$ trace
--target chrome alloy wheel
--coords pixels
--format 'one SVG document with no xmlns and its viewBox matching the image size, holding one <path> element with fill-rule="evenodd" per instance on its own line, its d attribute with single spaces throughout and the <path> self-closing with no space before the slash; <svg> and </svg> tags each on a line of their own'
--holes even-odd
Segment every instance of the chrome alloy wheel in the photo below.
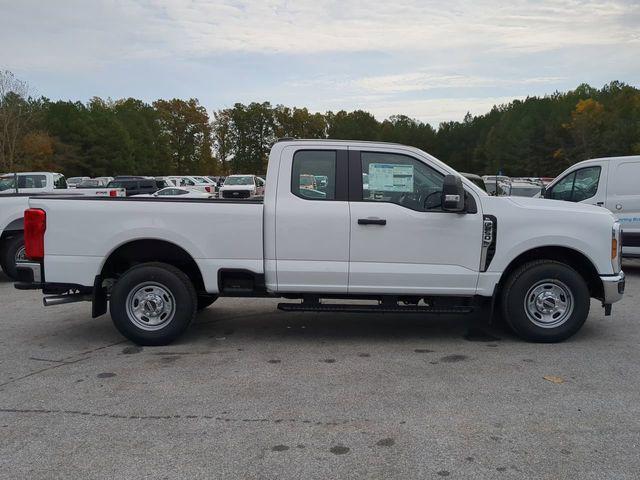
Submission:
<svg viewBox="0 0 640 480">
<path fill-rule="evenodd" d="M 156 331 L 161 329 L 170 323 L 175 315 L 176 307 L 176 303 L 174 297 L 167 287 L 159 283 L 150 281 L 138 285 L 128 294 L 126 302 L 127 313 L 129 318 L 135 326 L 143 330 L 150 331 Z"/>
<path fill-rule="evenodd" d="M 532 323 L 542 328 L 554 328 L 558 327 L 566 322 L 572 314 L 574 306 L 574 301 L 572 292 L 564 283 L 556 279 L 545 279 L 537 283 L 529 289 L 524 301 L 524 306 L 527 316 Z"/>
</svg>

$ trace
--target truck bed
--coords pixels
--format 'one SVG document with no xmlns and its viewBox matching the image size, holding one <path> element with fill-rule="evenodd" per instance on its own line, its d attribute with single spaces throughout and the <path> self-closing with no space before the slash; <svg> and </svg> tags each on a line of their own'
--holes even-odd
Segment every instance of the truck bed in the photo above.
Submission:
<svg viewBox="0 0 640 480">
<path fill-rule="evenodd" d="M 259 274 L 263 273 L 263 208 L 261 200 L 234 200 L 126 197 L 102 198 L 85 198 L 54 195 L 30 198 L 29 207 L 44 209 L 47 215 L 44 269 L 47 282 L 77 284 L 91 286 L 109 255 L 119 247 L 134 241 L 152 239 L 164 241 L 183 249 L 195 260 L 202 274 L 206 290 L 211 293 L 218 293 L 217 273 L 220 268 L 248 270 Z"/>
</svg>

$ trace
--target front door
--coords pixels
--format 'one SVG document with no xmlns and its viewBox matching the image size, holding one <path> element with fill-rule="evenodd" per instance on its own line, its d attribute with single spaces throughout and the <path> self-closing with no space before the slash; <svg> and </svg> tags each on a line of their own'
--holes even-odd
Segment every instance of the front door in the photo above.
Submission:
<svg viewBox="0 0 640 480">
<path fill-rule="evenodd" d="M 439 203 L 445 174 L 428 165 L 424 160 L 408 155 L 384 151 L 358 152 L 350 151 L 350 209 L 351 215 L 349 293 L 376 294 L 436 295 L 440 293 L 467 295 L 475 294 L 479 271 L 482 239 L 482 212 L 464 214 L 443 212 Z"/>
</svg>

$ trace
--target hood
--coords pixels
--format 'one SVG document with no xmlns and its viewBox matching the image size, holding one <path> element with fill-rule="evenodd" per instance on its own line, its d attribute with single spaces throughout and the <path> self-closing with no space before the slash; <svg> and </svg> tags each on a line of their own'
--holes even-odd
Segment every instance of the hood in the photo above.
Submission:
<svg viewBox="0 0 640 480">
<path fill-rule="evenodd" d="M 509 201 L 520 207 L 530 209 L 542 210 L 563 211 L 569 213 L 592 213 L 612 216 L 611 212 L 606 208 L 585 203 L 578 203 L 559 200 L 554 200 L 542 198 L 518 197 L 490 197 Z"/>
</svg>

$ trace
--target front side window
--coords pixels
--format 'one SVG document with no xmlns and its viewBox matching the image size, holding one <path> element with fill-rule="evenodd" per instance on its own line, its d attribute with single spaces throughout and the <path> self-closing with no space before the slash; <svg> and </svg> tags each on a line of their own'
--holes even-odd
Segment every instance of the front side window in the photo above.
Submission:
<svg viewBox="0 0 640 480">
<path fill-rule="evenodd" d="M 597 166 L 581 168 L 571 173 L 564 177 L 547 192 L 546 198 L 576 202 L 582 201 L 592 197 L 597 193 L 601 168 Z"/>
<path fill-rule="evenodd" d="M 293 161 L 292 174 L 292 193 L 297 196 L 305 199 L 314 200 L 334 200 L 336 197 L 336 173 L 337 155 L 336 151 L 326 150 L 316 151 L 306 150 L 302 150 L 295 153 Z M 317 176 L 325 177 L 327 180 L 322 184 L 316 181 Z"/>
<path fill-rule="evenodd" d="M 363 187 L 363 201 L 373 201 L 394 203 L 418 211 L 441 211 L 441 194 L 445 176 L 415 158 L 399 154 L 372 152 L 361 152 Z"/>
</svg>

